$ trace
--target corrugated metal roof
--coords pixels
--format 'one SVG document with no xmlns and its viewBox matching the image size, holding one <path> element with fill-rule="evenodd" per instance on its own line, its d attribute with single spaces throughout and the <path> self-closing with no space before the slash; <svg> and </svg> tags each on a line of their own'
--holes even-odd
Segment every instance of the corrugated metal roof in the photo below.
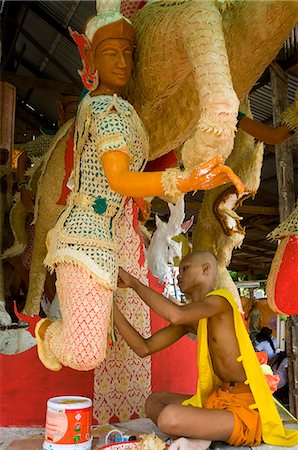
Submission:
<svg viewBox="0 0 298 450">
<path fill-rule="evenodd" d="M 249 96 L 251 105 L 252 112 L 255 119 L 266 122 L 272 122 L 272 97 L 271 86 L 272 85 L 268 84 L 257 89 Z M 288 73 L 288 98 L 289 104 L 293 103 L 295 97 L 295 93 L 298 88 L 298 79 L 292 75 Z"/>
<path fill-rule="evenodd" d="M 76 71 L 81 67 L 80 58 L 76 47 L 74 43 L 59 33 L 49 24 L 33 11 L 30 11 L 30 5 L 22 28 L 28 33 L 59 62 L 63 64 L 64 69 L 79 81 L 80 79 Z M 87 18 L 95 13 L 95 1 L 76 1 L 45 1 L 31 2 L 36 4 L 55 21 L 66 30 L 69 24 L 74 29 L 81 32 L 84 24 Z M 46 55 L 39 50 L 21 33 L 18 38 L 16 46 L 17 53 L 21 53 L 25 46 L 23 57 L 30 61 L 33 67 L 40 70 L 47 78 L 69 82 L 69 78 L 58 69 L 49 59 Z M 252 112 L 255 118 L 260 121 L 271 122 L 272 115 L 271 89 L 270 85 L 265 85 L 255 90 L 250 96 Z M 289 102 L 291 103 L 294 99 L 295 92 L 298 87 L 298 78 L 289 74 Z M 44 102 L 42 96 L 39 96 L 36 107 L 47 112 L 50 108 L 47 102 Z M 295 35 L 292 39 L 297 39 Z"/>
</svg>

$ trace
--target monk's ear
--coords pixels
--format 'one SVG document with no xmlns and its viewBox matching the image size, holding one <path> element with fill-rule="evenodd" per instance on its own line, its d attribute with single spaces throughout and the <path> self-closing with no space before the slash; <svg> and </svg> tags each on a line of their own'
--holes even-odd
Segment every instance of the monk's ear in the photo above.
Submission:
<svg viewBox="0 0 298 450">
<path fill-rule="evenodd" d="M 204 275 L 208 275 L 206 274 L 210 273 L 211 269 L 211 267 L 210 263 L 206 262 L 202 265 L 202 270 Z"/>
<path fill-rule="evenodd" d="M 95 71 L 94 61 L 94 57 L 92 48 L 88 47 L 85 47 L 83 50 L 84 53 L 91 73 L 94 73 Z"/>
</svg>

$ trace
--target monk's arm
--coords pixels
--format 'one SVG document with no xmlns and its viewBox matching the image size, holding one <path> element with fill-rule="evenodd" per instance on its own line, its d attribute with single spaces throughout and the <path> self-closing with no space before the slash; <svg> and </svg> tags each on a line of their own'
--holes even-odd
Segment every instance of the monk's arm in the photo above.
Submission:
<svg viewBox="0 0 298 450">
<path fill-rule="evenodd" d="M 174 325 L 187 325 L 203 318 L 210 317 L 225 310 L 228 304 L 224 298 L 219 296 L 209 296 L 200 302 L 195 302 L 182 306 L 177 305 L 170 300 L 155 291 L 149 287 L 146 286 L 137 279 L 122 269 L 120 267 L 119 274 L 120 284 L 118 281 L 118 286 L 123 287 L 131 287 L 147 305 L 151 308 L 160 316 Z"/>
<path fill-rule="evenodd" d="M 148 338 L 143 338 L 138 332 L 126 319 L 114 303 L 114 322 L 119 332 L 130 347 L 142 358 L 157 352 L 169 346 L 178 340 L 187 333 L 183 326 L 176 326 L 170 325 L 158 331 Z"/>
</svg>

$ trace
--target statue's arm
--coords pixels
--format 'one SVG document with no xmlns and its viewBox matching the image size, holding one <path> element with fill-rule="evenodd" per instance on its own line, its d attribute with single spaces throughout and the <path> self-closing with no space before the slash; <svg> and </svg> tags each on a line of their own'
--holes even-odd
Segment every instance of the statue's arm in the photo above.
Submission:
<svg viewBox="0 0 298 450">
<path fill-rule="evenodd" d="M 129 157 L 127 153 L 120 151 L 108 151 L 102 155 L 102 162 L 106 178 L 111 188 L 115 191 L 125 196 L 138 197 L 169 195 L 174 196 L 176 201 L 184 193 L 195 190 L 202 190 L 211 189 L 219 185 L 228 183 L 232 181 L 235 185 L 238 191 L 243 191 L 244 187 L 241 181 L 228 166 L 224 166 L 220 157 L 214 159 L 185 174 L 178 169 L 173 169 L 163 172 L 138 172 L 130 171 L 129 166 Z"/>
</svg>

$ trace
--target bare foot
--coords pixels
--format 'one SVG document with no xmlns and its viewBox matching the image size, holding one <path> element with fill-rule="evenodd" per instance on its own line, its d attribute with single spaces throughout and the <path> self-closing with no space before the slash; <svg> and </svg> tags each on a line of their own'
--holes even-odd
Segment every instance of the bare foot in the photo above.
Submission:
<svg viewBox="0 0 298 450">
<path fill-rule="evenodd" d="M 205 450 L 209 448 L 211 443 L 211 441 L 197 439 L 179 438 L 173 442 L 169 448 L 169 450 Z"/>
<path fill-rule="evenodd" d="M 52 352 L 48 350 L 46 346 L 44 341 L 45 337 L 45 333 L 47 329 L 52 322 L 46 318 L 37 322 L 35 329 L 35 334 L 38 354 L 39 358 L 46 368 L 53 371 L 59 371 L 62 367 L 62 365 Z"/>
</svg>

